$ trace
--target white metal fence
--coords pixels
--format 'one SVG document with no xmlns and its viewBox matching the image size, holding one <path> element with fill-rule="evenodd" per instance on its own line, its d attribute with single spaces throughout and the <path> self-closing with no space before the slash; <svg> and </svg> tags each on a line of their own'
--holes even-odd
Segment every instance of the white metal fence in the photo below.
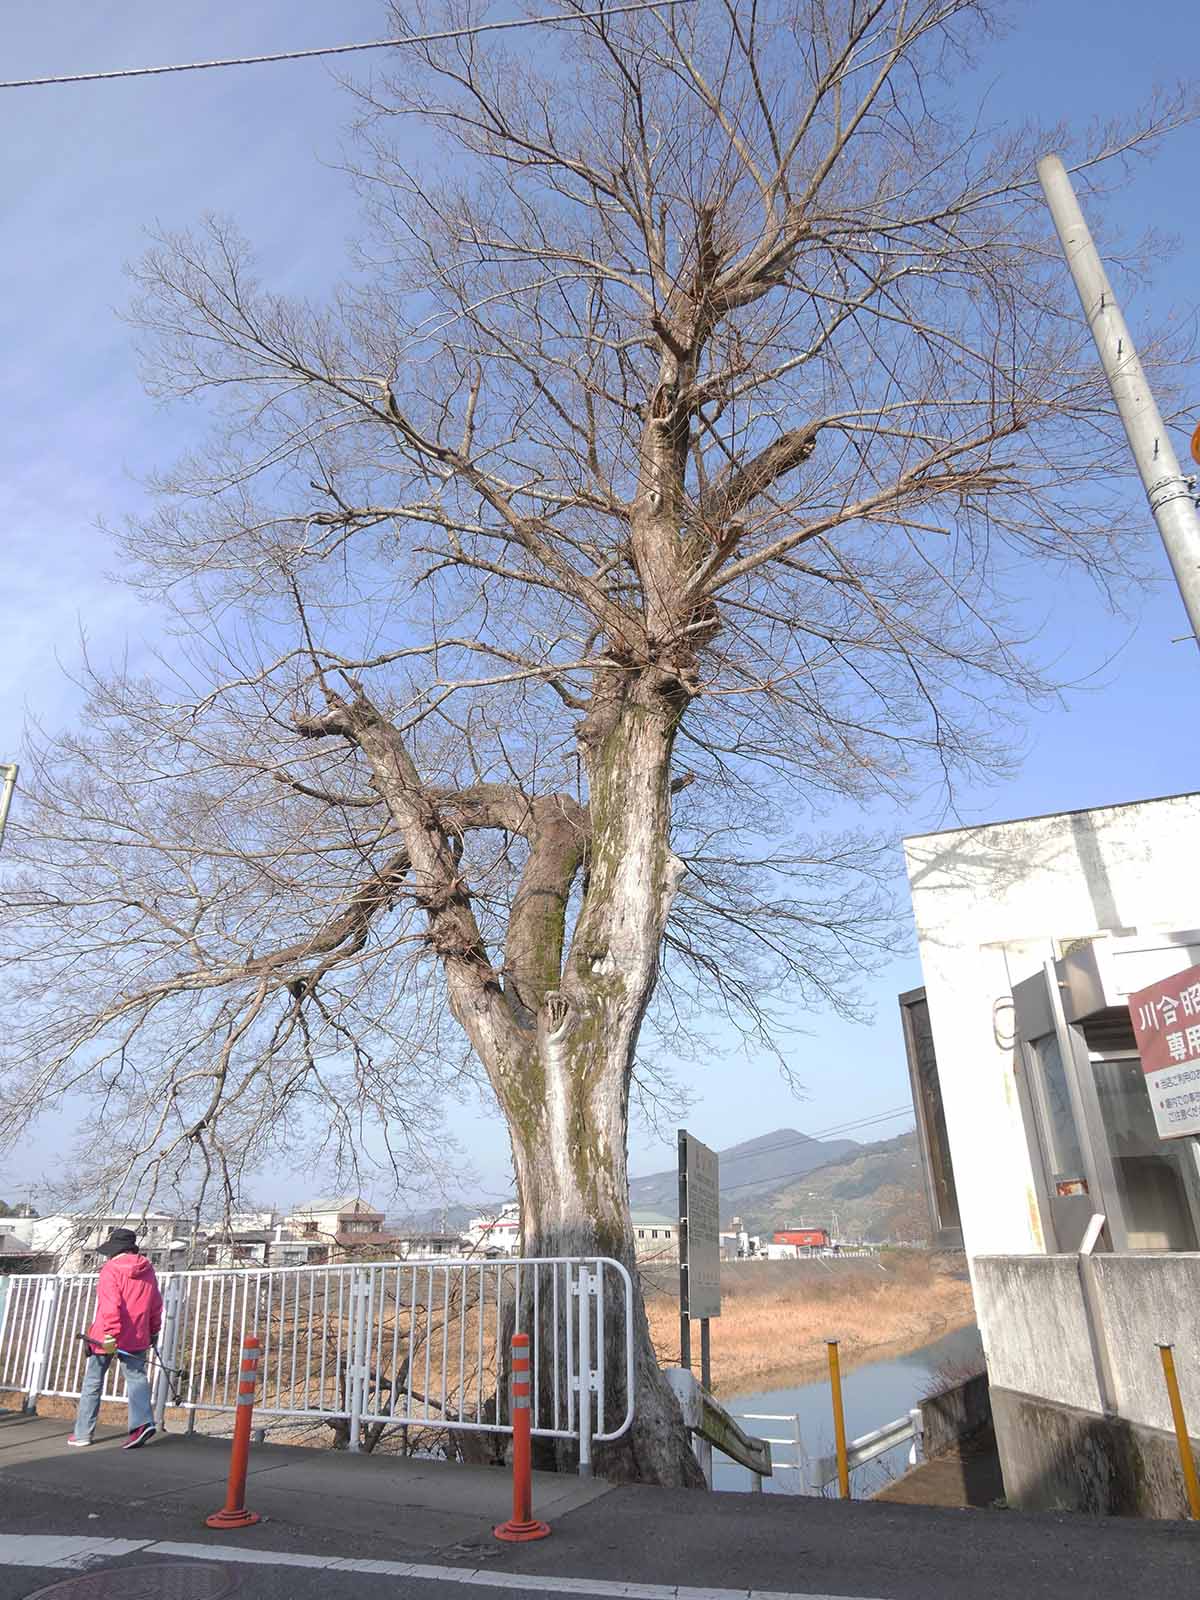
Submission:
<svg viewBox="0 0 1200 1600">
<path fill-rule="evenodd" d="M 507 1433 L 511 1430 L 501 1345 L 512 1331 L 531 1335 L 533 1434 L 579 1441 L 580 1471 L 589 1471 L 593 1444 L 614 1440 L 628 1430 L 633 1414 L 632 1283 L 624 1266 L 605 1257 L 352 1264 L 315 1267 L 178 1272 L 161 1276 L 165 1315 L 151 1368 L 157 1416 L 171 1403 L 195 1412 L 235 1410 L 241 1342 L 250 1333 L 262 1342 L 256 1412 L 261 1417 L 345 1421 L 350 1449 L 357 1449 L 363 1424 Z M 73 1398 L 79 1395 L 88 1350 L 78 1336 L 93 1320 L 96 1275 L 0 1277 L 0 1390 L 21 1392 L 28 1407 L 42 1394 Z M 606 1336 L 615 1326 L 622 1371 L 606 1372 Z M 120 1400 L 124 1393 L 119 1363 L 112 1363 L 105 1397 Z"/>
<path fill-rule="evenodd" d="M 836 1454 L 814 1456 L 809 1454 L 803 1436 L 800 1416 L 796 1414 L 736 1413 L 738 1421 L 778 1423 L 789 1425 L 787 1434 L 780 1436 L 759 1435 L 772 1445 L 772 1473 L 793 1472 L 799 1473 L 799 1493 L 822 1496 L 826 1487 L 837 1480 L 838 1468 Z M 905 1415 L 847 1443 L 848 1468 L 851 1472 L 902 1444 L 910 1443 L 907 1465 L 912 1466 L 923 1460 L 923 1422 L 921 1410 L 917 1407 Z M 777 1453 L 780 1446 L 794 1450 L 794 1460 L 781 1459 Z"/>
</svg>

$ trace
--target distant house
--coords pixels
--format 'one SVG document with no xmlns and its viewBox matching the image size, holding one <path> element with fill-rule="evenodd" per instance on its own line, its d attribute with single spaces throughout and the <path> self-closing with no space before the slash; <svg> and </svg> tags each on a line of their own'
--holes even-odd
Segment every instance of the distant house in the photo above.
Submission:
<svg viewBox="0 0 1200 1600">
<path fill-rule="evenodd" d="M 65 1274 L 95 1271 L 105 1260 L 97 1250 L 114 1228 L 129 1228 L 136 1233 L 140 1249 L 159 1270 L 181 1270 L 195 1265 L 201 1252 L 191 1220 L 164 1213 L 133 1213 L 124 1211 L 104 1214 L 60 1213 L 44 1217 L 21 1217 L 4 1219 L 5 1236 L 26 1246 L 31 1256 L 52 1264 L 41 1269 Z"/>
<path fill-rule="evenodd" d="M 37 1251 L 27 1240 L 14 1233 L 4 1231 L 7 1219 L 0 1223 L 0 1278 L 7 1275 L 53 1273 L 56 1269 L 56 1261 L 53 1255 Z"/>
<path fill-rule="evenodd" d="M 632 1214 L 635 1254 L 639 1261 L 648 1261 L 654 1259 L 678 1259 L 679 1246 L 678 1237 L 678 1222 L 657 1212 L 636 1210 Z"/>
<path fill-rule="evenodd" d="M 470 1220 L 465 1236 L 470 1253 L 489 1255 L 500 1254 L 519 1255 L 521 1238 L 521 1219 L 519 1202 L 506 1203 L 495 1213 L 484 1213 Z"/>
<path fill-rule="evenodd" d="M 807 1227 L 802 1226 L 790 1227 L 775 1231 L 771 1242 L 776 1245 L 792 1246 L 802 1253 L 829 1248 L 831 1241 L 827 1230 L 820 1227 Z"/>
<path fill-rule="evenodd" d="M 411 1230 L 389 1234 L 390 1245 L 397 1257 L 406 1260 L 427 1260 L 437 1258 L 458 1258 L 463 1256 L 469 1247 L 459 1233 L 450 1231 L 424 1230 Z"/>
<path fill-rule="evenodd" d="M 329 1247 L 319 1240 L 290 1238 L 286 1236 L 274 1238 L 270 1245 L 269 1263 L 270 1267 L 299 1267 L 321 1265 L 329 1259 Z"/>
<path fill-rule="evenodd" d="M 207 1238 L 204 1250 L 204 1265 L 217 1268 L 240 1267 L 263 1267 L 274 1264 L 271 1259 L 272 1234 L 263 1230 L 240 1230 L 236 1232 L 219 1232 Z"/>
<path fill-rule="evenodd" d="M 360 1196 L 347 1195 L 319 1199 L 297 1208 L 285 1221 L 284 1230 L 292 1240 L 311 1245 L 308 1264 L 318 1264 L 318 1251 L 324 1247 L 320 1260 L 332 1260 L 369 1249 L 378 1249 L 392 1244 L 394 1236 L 385 1229 L 385 1215 Z M 299 1264 L 282 1260 L 280 1264 Z"/>
</svg>

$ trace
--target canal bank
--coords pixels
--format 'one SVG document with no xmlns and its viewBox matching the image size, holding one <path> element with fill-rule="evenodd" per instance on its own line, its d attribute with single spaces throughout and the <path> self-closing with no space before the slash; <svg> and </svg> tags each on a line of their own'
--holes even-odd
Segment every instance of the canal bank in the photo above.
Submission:
<svg viewBox="0 0 1200 1600">
<path fill-rule="evenodd" d="M 863 1358 L 843 1369 L 842 1389 L 847 1433 L 851 1438 L 863 1435 L 905 1414 L 946 1384 L 950 1377 L 983 1368 L 983 1353 L 978 1329 L 972 1326 L 955 1330 L 918 1348 Z M 800 1453 L 813 1457 L 832 1454 L 834 1441 L 831 1395 L 827 1370 L 792 1383 L 721 1397 L 725 1405 L 750 1433 L 789 1440 L 789 1444 L 772 1446 L 776 1472 L 763 1483 L 767 1493 L 800 1494 Z M 900 1446 L 850 1474 L 853 1498 L 871 1498 L 906 1469 L 908 1446 Z M 743 1492 L 752 1486 L 749 1472 L 720 1456 L 714 1462 L 714 1489 Z"/>
<path fill-rule="evenodd" d="M 902 1357 L 976 1322 L 971 1289 L 962 1257 L 919 1250 L 894 1250 L 867 1259 L 831 1260 L 818 1257 L 788 1262 L 724 1262 L 721 1273 L 722 1310 L 712 1324 L 712 1391 L 724 1404 L 754 1393 L 800 1386 L 825 1373 L 825 1340 L 837 1338 L 845 1368 Z M 642 1274 L 652 1338 L 662 1366 L 679 1364 L 678 1273 L 656 1269 Z"/>
</svg>

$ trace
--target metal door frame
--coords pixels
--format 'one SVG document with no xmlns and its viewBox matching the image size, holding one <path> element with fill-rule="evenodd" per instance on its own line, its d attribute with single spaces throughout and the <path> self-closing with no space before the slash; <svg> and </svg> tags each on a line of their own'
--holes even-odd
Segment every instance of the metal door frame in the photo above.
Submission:
<svg viewBox="0 0 1200 1600">
<path fill-rule="evenodd" d="M 1052 1176 L 1046 1164 L 1044 1112 L 1039 1103 L 1042 1095 L 1041 1068 L 1033 1060 L 1034 1047 L 1049 1035 L 1056 1038 L 1092 1211 L 1104 1214 L 1111 1248 L 1128 1250 L 1128 1238 L 1115 1172 L 1104 1131 L 1088 1046 L 1081 1030 L 1067 1022 L 1062 997 L 1064 985 L 1055 960 L 1047 959 L 1040 972 L 1013 986 L 1013 997 L 1018 1059 L 1018 1095 L 1034 1170 L 1042 1231 L 1060 1253 L 1065 1248 L 1055 1216 Z"/>
</svg>

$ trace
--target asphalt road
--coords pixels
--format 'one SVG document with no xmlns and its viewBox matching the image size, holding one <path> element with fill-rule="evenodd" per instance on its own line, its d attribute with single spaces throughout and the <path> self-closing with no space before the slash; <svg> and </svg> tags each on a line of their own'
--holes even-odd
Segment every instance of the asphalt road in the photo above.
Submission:
<svg viewBox="0 0 1200 1600">
<path fill-rule="evenodd" d="M 55 1600 L 226 1600 L 330 1600 L 330 1596 L 353 1596 L 355 1600 L 445 1600 L 448 1593 L 464 1593 L 437 1583 L 407 1585 L 395 1577 L 340 1574 L 335 1585 L 328 1570 L 307 1571 L 284 1567 L 237 1567 L 181 1562 L 172 1558 L 136 1557 L 82 1574 L 53 1569 L 0 1568 L 0 1596 L 7 1600 L 29 1600 L 36 1595 Z"/>
<path fill-rule="evenodd" d="M 482 1533 L 476 1540 L 423 1557 L 396 1549 L 383 1525 L 367 1534 L 296 1526 L 281 1517 L 244 1535 L 207 1536 L 194 1515 L 165 1505 L 123 1507 L 91 1497 L 92 1509 L 6 1472 L 0 1502 L 0 1531 L 22 1543 L 52 1534 L 173 1541 L 189 1547 L 215 1539 L 234 1553 L 212 1550 L 213 1559 L 139 1549 L 82 1572 L 4 1563 L 13 1548 L 0 1540 L 0 1600 L 51 1593 L 55 1600 L 193 1600 L 349 1596 L 355 1599 L 447 1600 L 448 1585 L 464 1600 L 502 1590 L 543 1600 L 668 1600 L 679 1585 L 679 1600 L 731 1600 L 732 1595 L 844 1596 L 859 1600 L 1059 1600 L 1073 1596 L 1111 1600 L 1151 1594 L 1155 1600 L 1194 1600 L 1198 1586 L 1200 1529 L 1186 1524 L 927 1508 L 620 1488 L 560 1518 L 551 1540 L 503 1548 Z M 351 1570 L 340 1561 L 385 1561 L 390 1567 L 424 1559 L 440 1576 Z M 312 1567 L 271 1565 L 272 1551 L 320 1562 Z"/>
</svg>

